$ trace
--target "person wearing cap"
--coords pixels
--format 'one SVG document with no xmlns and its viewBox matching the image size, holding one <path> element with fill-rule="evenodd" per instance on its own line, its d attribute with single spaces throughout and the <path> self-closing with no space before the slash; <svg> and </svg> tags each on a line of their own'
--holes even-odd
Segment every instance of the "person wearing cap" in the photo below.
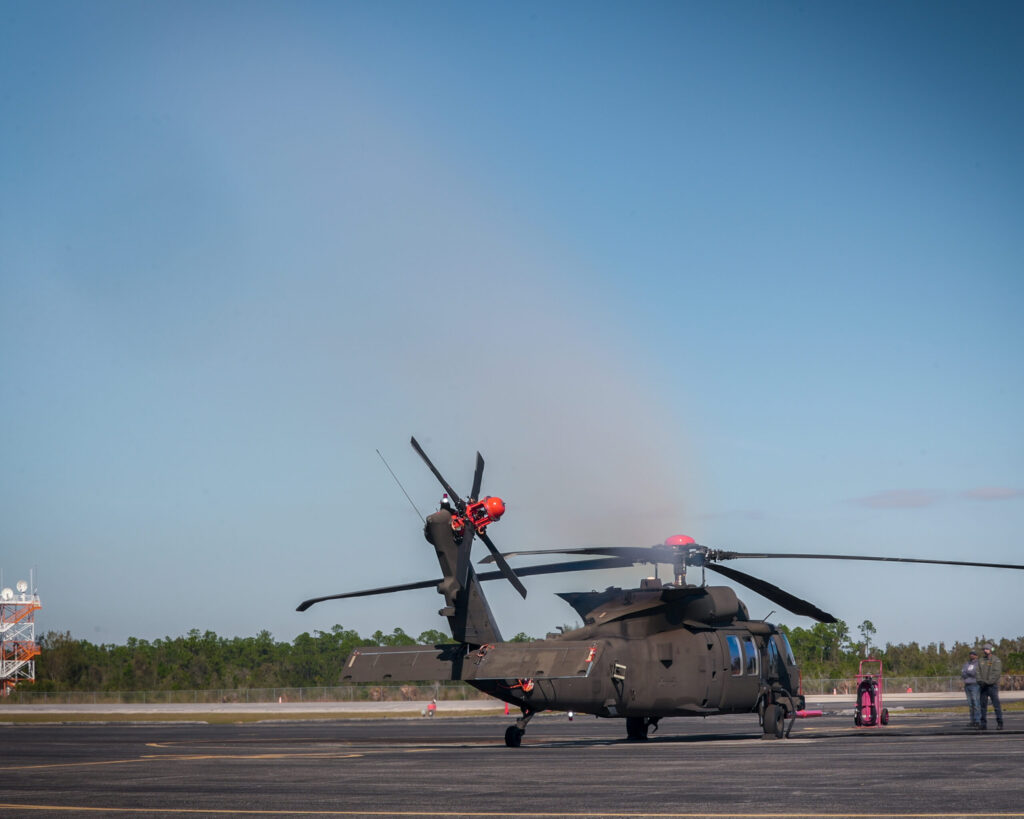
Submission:
<svg viewBox="0 0 1024 819">
<path fill-rule="evenodd" d="M 980 691 L 980 730 L 987 730 L 987 718 L 988 702 L 991 698 L 998 729 L 1003 730 L 1003 718 L 999 695 L 998 685 L 1002 670 L 1001 660 L 992 653 L 993 649 L 992 644 L 988 643 L 983 646 L 983 656 L 978 662 L 977 678 Z"/>
<path fill-rule="evenodd" d="M 963 681 L 965 693 L 969 704 L 970 722 L 970 728 L 980 728 L 980 688 L 977 677 L 978 667 L 978 651 L 972 648 L 969 653 L 969 658 L 962 668 L 961 675 Z"/>
</svg>

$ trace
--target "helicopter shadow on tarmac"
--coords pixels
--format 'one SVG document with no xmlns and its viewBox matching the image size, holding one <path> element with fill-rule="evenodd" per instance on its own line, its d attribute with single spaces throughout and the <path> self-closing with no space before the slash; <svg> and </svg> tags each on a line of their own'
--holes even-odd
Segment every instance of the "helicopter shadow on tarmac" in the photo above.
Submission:
<svg viewBox="0 0 1024 819">
<path fill-rule="evenodd" d="M 957 740 L 969 735 L 980 741 L 1024 732 L 1011 730 L 981 732 L 964 726 L 960 715 L 947 712 L 926 713 L 897 715 L 896 721 L 884 727 L 868 728 L 855 726 L 851 716 L 845 712 L 834 712 L 812 720 L 799 720 L 794 726 L 785 744 L 805 744 L 839 741 L 843 743 L 873 744 L 899 740 Z M 732 731 L 703 732 L 697 725 L 692 732 L 687 732 L 687 726 L 664 726 L 657 732 L 650 733 L 647 739 L 639 741 L 623 737 L 592 736 L 568 739 L 561 732 L 552 736 L 552 725 L 545 725 L 543 734 L 523 744 L 524 749 L 543 748 L 627 747 L 638 748 L 672 745 L 764 747 L 770 749 L 778 746 L 778 740 L 766 739 L 756 725 L 751 728 L 745 724 Z"/>
</svg>

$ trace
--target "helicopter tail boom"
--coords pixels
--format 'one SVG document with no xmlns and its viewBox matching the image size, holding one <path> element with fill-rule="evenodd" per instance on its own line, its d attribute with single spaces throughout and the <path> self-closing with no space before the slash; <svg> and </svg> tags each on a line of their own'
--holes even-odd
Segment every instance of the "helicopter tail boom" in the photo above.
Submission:
<svg viewBox="0 0 1024 819">
<path fill-rule="evenodd" d="M 518 681 L 518 687 L 530 691 L 534 682 L 588 678 L 598 663 L 604 646 L 603 641 L 571 641 L 485 644 L 475 648 L 453 644 L 380 647 L 370 646 L 354 649 L 345 662 L 341 679 L 346 683 L 359 683 L 414 679 L 428 681 L 459 680 L 482 683 L 484 688 L 504 685 L 506 690 L 512 690 L 511 681 Z M 543 695 L 550 698 L 551 691 Z"/>
<path fill-rule="evenodd" d="M 461 680 L 462 665 L 465 658 L 465 646 L 444 644 L 432 646 L 422 645 L 381 647 L 371 646 L 354 649 L 345 661 L 341 677 L 343 683 L 358 683 L 414 680 L 429 681 Z"/>
</svg>

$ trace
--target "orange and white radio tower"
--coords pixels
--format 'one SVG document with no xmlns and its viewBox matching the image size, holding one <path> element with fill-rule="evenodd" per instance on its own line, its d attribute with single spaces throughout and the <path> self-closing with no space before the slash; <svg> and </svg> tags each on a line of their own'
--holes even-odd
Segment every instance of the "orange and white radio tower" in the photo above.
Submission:
<svg viewBox="0 0 1024 819">
<path fill-rule="evenodd" d="M 0 696 L 7 696 L 17 683 L 35 681 L 35 657 L 41 652 L 35 640 L 34 614 L 42 607 L 37 592 L 25 580 L 19 580 L 14 588 L 6 587 L 0 588 Z"/>
</svg>

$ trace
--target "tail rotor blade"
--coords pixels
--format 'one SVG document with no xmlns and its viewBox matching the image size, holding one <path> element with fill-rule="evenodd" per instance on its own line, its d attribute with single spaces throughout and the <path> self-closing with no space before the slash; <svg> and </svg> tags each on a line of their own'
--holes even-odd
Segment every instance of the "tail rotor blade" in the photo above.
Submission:
<svg viewBox="0 0 1024 819">
<path fill-rule="evenodd" d="M 455 503 L 458 510 L 462 514 L 465 510 L 465 503 L 448 483 L 431 461 L 414 437 L 411 437 L 410 442 L 415 451 L 418 453 L 443 487 L 451 500 Z"/>
<path fill-rule="evenodd" d="M 468 573 L 471 560 L 471 548 L 475 529 L 471 522 L 467 520 L 462 541 L 458 546 L 456 576 L 461 587 L 465 588 L 468 577 Z M 478 501 L 481 489 L 484 466 L 484 461 L 479 451 L 477 453 L 472 486 L 468 501 L 473 502 Z"/>
<path fill-rule="evenodd" d="M 476 454 L 476 462 L 470 498 L 474 501 L 480 500 L 480 493 L 482 482 L 482 478 L 484 466 L 484 461 L 479 451 Z"/>
<path fill-rule="evenodd" d="M 466 588 L 471 560 L 471 549 L 474 531 L 472 524 L 467 522 L 464 528 L 463 537 L 457 548 L 456 578 L 461 588 Z"/>
<path fill-rule="evenodd" d="M 527 595 L 527 590 L 513 570 L 485 532 L 480 532 L 480 537 L 490 551 L 502 574 L 516 589 L 525 600 Z"/>
</svg>

